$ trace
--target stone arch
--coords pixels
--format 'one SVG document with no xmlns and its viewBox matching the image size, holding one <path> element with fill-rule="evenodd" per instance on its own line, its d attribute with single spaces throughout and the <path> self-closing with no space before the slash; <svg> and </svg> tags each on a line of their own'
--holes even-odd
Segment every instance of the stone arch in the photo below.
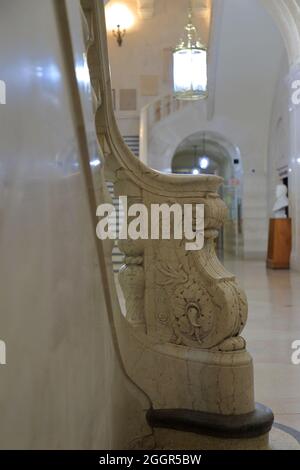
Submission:
<svg viewBox="0 0 300 470">
<path fill-rule="evenodd" d="M 202 130 L 189 135 L 180 142 L 175 151 L 172 159 L 173 163 L 176 157 L 179 161 L 181 156 L 192 157 L 191 153 L 194 147 L 199 148 L 200 152 L 205 149 L 207 154 L 212 157 L 215 155 L 216 160 L 226 159 L 226 163 L 232 168 L 232 176 L 242 172 L 242 163 L 241 154 L 239 148 L 232 143 L 224 136 L 221 133 L 213 131 Z M 204 149 L 200 148 L 204 145 Z"/>
<path fill-rule="evenodd" d="M 221 232 L 218 241 L 218 250 L 220 257 L 224 254 L 235 255 L 241 255 L 243 250 L 242 209 L 242 195 L 243 175 L 241 154 L 239 148 L 236 146 L 220 133 L 213 131 L 198 131 L 183 139 L 176 149 L 172 159 L 172 173 L 192 173 L 196 169 L 201 173 L 211 174 L 214 173 L 224 178 L 224 184 L 220 191 L 223 198 L 228 208 L 228 217 Z M 207 158 L 209 165 L 206 170 L 201 169 L 200 160 L 205 157 Z"/>
<path fill-rule="evenodd" d="M 286 47 L 287 52 L 289 59 L 290 66 L 300 63 L 300 4 L 295 0 L 278 0 L 271 2 L 268 0 L 261 0 L 261 2 L 265 8 L 273 18 L 281 34 Z"/>
</svg>

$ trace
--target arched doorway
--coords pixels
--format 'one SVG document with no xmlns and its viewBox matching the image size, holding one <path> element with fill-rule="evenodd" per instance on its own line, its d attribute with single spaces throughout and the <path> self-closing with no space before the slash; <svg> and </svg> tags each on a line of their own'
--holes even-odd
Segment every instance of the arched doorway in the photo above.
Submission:
<svg viewBox="0 0 300 470">
<path fill-rule="evenodd" d="M 228 208 L 228 217 L 218 241 L 218 250 L 220 256 L 227 255 L 233 255 L 238 256 L 242 255 L 243 249 L 242 196 L 242 164 L 239 149 L 218 133 L 210 132 L 200 131 L 184 139 L 175 151 L 172 161 L 172 173 L 179 174 L 214 174 L 220 176 L 224 179 L 224 183 L 220 190 L 222 196 Z"/>
</svg>

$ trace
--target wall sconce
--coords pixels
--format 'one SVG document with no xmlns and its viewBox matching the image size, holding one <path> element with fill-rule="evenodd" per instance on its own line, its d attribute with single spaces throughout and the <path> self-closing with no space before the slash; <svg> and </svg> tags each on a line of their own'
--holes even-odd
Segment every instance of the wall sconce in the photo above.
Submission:
<svg viewBox="0 0 300 470">
<path fill-rule="evenodd" d="M 118 44 L 120 48 L 121 47 L 123 43 L 123 39 L 126 33 L 126 29 L 121 30 L 121 29 L 120 25 L 117 25 L 117 30 L 113 30 L 113 34 L 116 39 Z"/>
<path fill-rule="evenodd" d="M 113 4 L 108 4 L 106 8 L 106 18 L 107 30 L 112 32 L 118 43 L 119 47 L 121 47 L 123 43 L 124 37 L 127 31 L 133 26 L 134 22 L 134 16 L 130 9 L 124 4 L 120 3 L 115 3 L 109 2 Z"/>
</svg>

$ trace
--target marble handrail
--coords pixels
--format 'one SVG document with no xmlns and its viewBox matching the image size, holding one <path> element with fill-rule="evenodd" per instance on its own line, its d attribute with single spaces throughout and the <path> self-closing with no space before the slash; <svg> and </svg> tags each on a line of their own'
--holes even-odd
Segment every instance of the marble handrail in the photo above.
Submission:
<svg viewBox="0 0 300 470">
<path fill-rule="evenodd" d="M 114 185 L 115 196 L 127 196 L 130 205 L 141 202 L 148 207 L 152 204 L 205 204 L 205 242 L 203 250 L 187 253 L 179 240 L 121 240 L 119 246 L 125 255 L 125 264 L 120 272 L 120 283 L 124 294 L 126 309 L 126 318 L 118 314 L 118 307 L 114 319 L 124 361 L 128 374 L 150 398 L 154 409 L 186 409 L 225 415 L 237 415 L 251 413 L 255 410 L 252 360 L 245 348 L 245 341 L 240 335 L 245 325 L 247 317 L 247 300 L 234 275 L 226 271 L 216 256 L 214 242 L 227 215 L 226 207 L 217 192 L 223 179 L 215 176 L 187 176 L 162 174 L 147 167 L 133 155 L 124 143 L 117 126 L 113 110 L 103 3 L 96 0 L 80 0 L 83 12 L 88 63 L 94 98 L 95 124 L 97 135 L 105 156 L 104 166 L 106 179 Z M 114 303 L 118 302 L 111 279 L 111 290 Z M 111 245 L 107 244 L 107 261 L 111 256 Z"/>
</svg>

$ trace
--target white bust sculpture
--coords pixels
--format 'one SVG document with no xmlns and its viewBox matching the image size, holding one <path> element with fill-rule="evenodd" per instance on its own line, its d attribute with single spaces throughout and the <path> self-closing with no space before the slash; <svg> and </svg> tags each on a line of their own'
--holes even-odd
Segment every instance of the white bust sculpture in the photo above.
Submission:
<svg viewBox="0 0 300 470">
<path fill-rule="evenodd" d="M 273 208 L 273 214 L 274 218 L 278 219 L 283 218 L 287 218 L 286 213 L 286 209 L 289 205 L 289 201 L 287 195 L 288 191 L 287 186 L 283 184 L 278 184 L 276 190 L 276 199 L 277 197 L 275 204 Z"/>
</svg>

